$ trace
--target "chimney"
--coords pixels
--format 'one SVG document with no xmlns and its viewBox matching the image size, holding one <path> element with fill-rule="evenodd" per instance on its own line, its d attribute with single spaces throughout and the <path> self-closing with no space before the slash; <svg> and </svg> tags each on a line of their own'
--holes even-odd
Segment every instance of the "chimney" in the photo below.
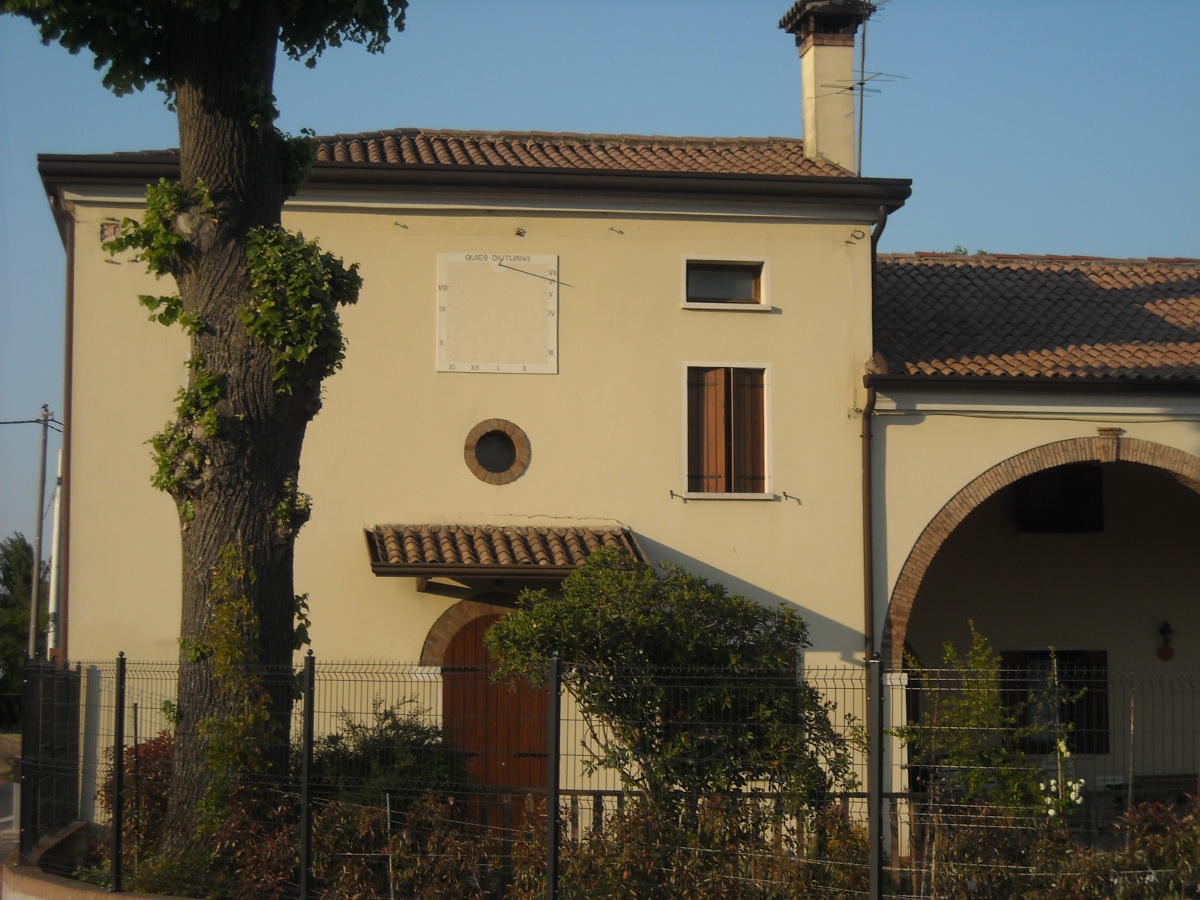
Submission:
<svg viewBox="0 0 1200 900">
<path fill-rule="evenodd" d="M 855 130 L 855 84 L 854 45 L 857 29 L 877 8 L 865 0 L 798 0 L 779 22 L 779 27 L 794 35 L 801 59 L 804 152 L 807 158 L 828 160 L 857 174 Z"/>
</svg>

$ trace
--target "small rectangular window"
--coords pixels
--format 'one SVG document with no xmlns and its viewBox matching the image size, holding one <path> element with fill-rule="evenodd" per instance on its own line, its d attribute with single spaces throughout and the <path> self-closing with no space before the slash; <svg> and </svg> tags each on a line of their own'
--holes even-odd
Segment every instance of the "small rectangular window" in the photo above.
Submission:
<svg viewBox="0 0 1200 900">
<path fill-rule="evenodd" d="M 686 266 L 686 304 L 759 305 L 763 304 L 762 283 L 763 263 L 749 262 L 689 261 Z"/>
<path fill-rule="evenodd" d="M 1102 470 L 1099 465 L 1084 463 L 1059 466 L 1031 474 L 1021 479 L 1014 485 L 1016 508 L 1016 528 L 1019 533 L 1100 533 L 1104 531 Z"/>
<path fill-rule="evenodd" d="M 766 492 L 765 433 L 765 370 L 756 368 L 689 366 L 687 370 L 688 446 L 687 491 L 691 493 L 761 494 Z"/>
</svg>

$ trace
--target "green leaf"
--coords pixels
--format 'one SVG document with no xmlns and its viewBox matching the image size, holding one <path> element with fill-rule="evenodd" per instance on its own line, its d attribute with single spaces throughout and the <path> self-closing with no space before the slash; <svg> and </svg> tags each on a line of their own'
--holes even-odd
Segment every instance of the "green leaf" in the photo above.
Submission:
<svg viewBox="0 0 1200 900">
<path fill-rule="evenodd" d="M 305 240 L 302 234 L 289 232 L 281 228 L 252 229 L 246 241 L 251 300 L 240 316 L 248 333 L 270 349 L 275 363 L 273 375 L 279 393 L 286 394 L 303 385 L 317 383 L 340 368 L 346 350 L 336 307 L 356 302 L 361 284 L 356 265 L 346 266 L 337 257 L 322 251 L 316 243 Z"/>
</svg>

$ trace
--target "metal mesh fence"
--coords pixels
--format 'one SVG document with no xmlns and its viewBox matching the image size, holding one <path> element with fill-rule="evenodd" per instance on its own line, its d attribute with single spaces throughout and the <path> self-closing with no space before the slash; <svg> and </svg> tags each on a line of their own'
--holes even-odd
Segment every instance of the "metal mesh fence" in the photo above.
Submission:
<svg viewBox="0 0 1200 900">
<path fill-rule="evenodd" d="M 32 844 L 25 837 L 48 833 L 73 821 L 78 789 L 77 769 L 79 754 L 78 712 L 80 704 L 80 682 L 78 670 L 61 669 L 49 663 L 26 663 L 23 675 L 22 704 L 24 711 L 21 756 L 21 803 L 20 818 L 22 859 L 27 861 Z"/>
<path fill-rule="evenodd" d="M 545 697 L 531 698 L 528 690 L 509 705 L 481 667 L 447 669 L 383 663 L 318 663 L 315 668 L 314 739 L 310 777 L 313 825 L 315 892 L 335 896 L 406 897 L 431 889 L 445 891 L 438 896 L 500 896 L 514 877 L 515 856 L 544 818 L 546 782 Z"/>
<path fill-rule="evenodd" d="M 864 813 L 864 671 L 858 670 L 741 672 L 725 671 L 641 669 L 566 671 L 561 803 L 565 835 L 560 886 L 566 896 L 654 896 L 665 890 L 680 897 L 842 896 L 866 888 L 866 833 L 854 818 Z"/>
<path fill-rule="evenodd" d="M 322 662 L 314 666 L 308 767 L 304 767 L 305 712 L 298 671 L 251 673 L 264 682 L 285 678 L 297 687 L 284 743 L 282 729 L 268 730 L 264 745 L 235 757 L 256 763 L 237 772 L 224 796 L 229 821 L 204 823 L 221 861 L 221 889 L 233 896 L 407 897 L 440 884 L 441 896 L 502 896 L 514 881 L 526 845 L 538 844 L 537 868 L 544 854 L 547 696 L 493 684 L 479 666 L 456 671 L 400 663 Z M 82 701 L 72 706 L 81 727 L 79 817 L 105 825 L 107 834 L 95 846 L 84 876 L 101 883 L 146 886 L 178 893 L 204 895 L 214 886 L 176 871 L 166 883 L 141 869 L 153 857 L 166 815 L 167 790 L 177 749 L 173 738 L 178 665 L 129 661 L 124 667 L 124 702 L 118 701 L 118 662 L 82 662 Z M 118 706 L 124 710 L 122 766 L 114 766 Z M 42 857 L 42 865 L 65 872 L 75 862 Z M 210 751 L 223 722 L 204 725 Z M 311 833 L 311 854 L 301 859 L 304 832 Z"/>
<path fill-rule="evenodd" d="M 1200 811 L 1193 800 L 1200 768 L 1200 677 L 1059 671 L 1049 682 L 1043 673 L 926 671 L 887 676 L 877 758 L 868 758 L 868 673 L 853 667 L 750 673 L 666 670 L 564 671 L 555 757 L 547 688 L 494 683 L 486 667 L 317 662 L 312 693 L 310 763 L 305 767 L 303 690 L 295 672 L 296 702 L 286 741 L 253 758 L 276 761 L 233 779 L 229 820 L 211 824 L 220 858 L 220 884 L 173 882 L 174 890 L 248 897 L 541 897 L 546 893 L 548 784 L 557 774 L 557 897 L 713 897 L 871 896 L 918 897 L 1000 896 L 1192 896 L 1200 863 Z M 109 883 L 116 857 L 127 884 L 149 885 L 145 869 L 162 830 L 172 763 L 176 664 L 129 662 L 125 669 L 121 803 L 114 804 L 117 668 L 114 662 L 80 664 L 78 699 L 60 698 L 79 724 L 73 774 L 80 818 L 109 827 L 91 859 L 91 877 Z M 882 824 L 880 868 L 871 876 L 870 816 Z M 872 808 L 867 787 L 874 776 L 883 802 Z"/>
<path fill-rule="evenodd" d="M 912 897 L 1007 896 L 1195 896 L 1200 883 L 1196 867 L 1200 845 L 1200 716 L 1200 674 L 1114 674 L 1093 666 L 1014 666 L 1007 661 L 997 672 L 926 670 L 898 678 L 890 700 L 891 734 L 890 866 L 894 893 Z"/>
</svg>

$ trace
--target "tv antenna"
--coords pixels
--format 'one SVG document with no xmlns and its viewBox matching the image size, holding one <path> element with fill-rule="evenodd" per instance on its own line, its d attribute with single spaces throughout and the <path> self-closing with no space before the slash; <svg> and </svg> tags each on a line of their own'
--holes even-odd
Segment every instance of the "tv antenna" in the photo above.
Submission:
<svg viewBox="0 0 1200 900">
<path fill-rule="evenodd" d="M 867 31 L 870 14 L 887 4 L 888 0 L 880 0 L 873 7 L 864 12 L 862 23 L 862 38 L 860 44 L 860 53 L 857 77 L 851 84 L 823 84 L 823 88 L 832 89 L 839 92 L 850 91 L 856 94 L 858 114 L 855 154 L 855 174 L 862 176 L 862 158 L 865 97 L 866 93 L 881 93 L 881 89 L 870 85 L 877 80 L 889 82 L 906 77 L 898 75 L 880 72 L 867 73 L 865 65 L 866 57 Z"/>
</svg>

